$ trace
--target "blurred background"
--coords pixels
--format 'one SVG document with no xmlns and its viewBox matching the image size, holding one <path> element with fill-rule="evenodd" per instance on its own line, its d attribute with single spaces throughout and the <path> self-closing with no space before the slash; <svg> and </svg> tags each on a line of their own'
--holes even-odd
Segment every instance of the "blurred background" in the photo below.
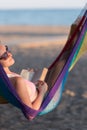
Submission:
<svg viewBox="0 0 87 130">
<path fill-rule="evenodd" d="M 73 1 L 67 0 L 31 0 L 33 1 L 25 0 L 0 0 L 0 40 L 2 44 L 8 45 L 12 52 L 13 56 L 15 59 L 15 64 L 10 68 L 14 71 L 20 73 L 22 69 L 31 68 L 39 68 L 48 67 L 54 60 L 58 55 L 62 49 L 66 42 L 70 29 L 71 24 L 74 22 L 81 12 L 84 7 L 85 7 L 87 0 L 77 0 Z M 62 100 L 59 106 L 52 112 L 48 114 L 41 117 L 37 117 L 34 121 L 30 122 L 26 120 L 22 113 L 16 108 L 9 104 L 5 105 L 0 105 L 0 130 L 5 130 L 9 129 L 14 130 L 36 130 L 34 129 L 47 130 L 87 130 L 87 88 L 86 73 L 87 69 L 86 65 L 87 61 L 87 56 L 82 57 L 70 74 L 62 97 Z"/>
<path fill-rule="evenodd" d="M 30 47 L 28 46 L 47 46 L 48 44 L 52 46 L 53 44 L 57 43 L 58 48 L 60 51 L 59 47 L 64 45 L 68 36 L 71 24 L 74 22 L 84 7 L 86 3 L 86 0 L 77 0 L 74 2 L 75 1 L 63 0 L 60 1 L 56 0 L 34 0 L 30 1 L 26 0 L 17 0 L 19 1 L 11 0 L 4 0 L 2 1 L 0 0 L 0 41 L 5 44 L 8 45 L 10 45 L 15 58 L 17 62 L 16 61 L 15 67 L 13 67 L 14 70 L 20 73 L 20 72 L 22 68 L 37 67 L 40 65 L 40 67 L 43 67 L 44 65 L 43 63 L 35 64 L 33 64 L 31 60 L 34 59 L 33 57 L 29 60 L 23 63 L 22 64 L 23 59 L 22 58 L 18 58 L 18 55 L 23 55 L 23 58 L 26 59 L 26 55 L 28 56 L 30 55 L 30 51 L 24 50 L 25 49 Z M 45 65 L 48 66 L 52 62 L 50 59 L 49 62 Z M 20 50 L 23 52 L 18 53 L 19 49 Z M 40 59 L 38 57 L 38 56 L 34 58 Z M 17 47 L 19 46 L 20 46 L 21 49 L 20 49 Z M 57 50 L 57 54 L 58 56 L 58 52 Z M 18 51 L 17 52 L 17 48 L 18 48 Z M 55 53 L 54 56 L 56 57 Z M 30 60 L 31 62 L 31 63 L 29 62 Z M 20 65 L 21 63 L 21 67 Z"/>
</svg>

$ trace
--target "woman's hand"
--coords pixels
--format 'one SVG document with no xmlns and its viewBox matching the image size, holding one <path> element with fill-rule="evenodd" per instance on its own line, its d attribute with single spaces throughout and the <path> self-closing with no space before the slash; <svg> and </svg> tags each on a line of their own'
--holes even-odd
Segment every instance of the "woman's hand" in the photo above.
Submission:
<svg viewBox="0 0 87 130">
<path fill-rule="evenodd" d="M 42 81 L 38 80 L 40 81 L 37 81 L 36 85 L 40 93 L 44 93 L 43 94 L 47 92 L 48 88 L 48 86 L 46 82 Z"/>
</svg>

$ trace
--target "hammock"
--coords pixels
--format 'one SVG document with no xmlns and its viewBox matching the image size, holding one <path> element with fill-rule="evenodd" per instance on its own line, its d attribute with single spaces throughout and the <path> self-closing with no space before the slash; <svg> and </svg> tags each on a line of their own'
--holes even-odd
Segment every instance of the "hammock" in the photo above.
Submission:
<svg viewBox="0 0 87 130">
<path fill-rule="evenodd" d="M 9 79 L 4 71 L 2 66 L 0 64 L 0 103 L 6 103 L 8 102 L 20 109 L 28 120 L 31 120 L 36 117 L 36 116 L 45 114 L 51 111 L 56 107 L 57 107 L 59 103 L 62 96 L 62 94 L 64 87 L 68 74 L 70 71 L 74 66 L 78 60 L 82 55 L 84 53 L 87 51 L 87 10 L 83 10 L 82 12 L 71 27 L 71 29 L 70 34 L 65 46 L 54 62 L 49 66 L 47 75 L 46 76 L 45 80 L 47 83 L 49 88 L 47 93 L 45 97 L 39 110 L 36 110 L 32 109 L 23 103 L 17 93 L 15 89 L 11 83 Z M 78 21 L 79 18 L 81 19 Z M 3 99 L 4 97 L 4 101 Z"/>
</svg>

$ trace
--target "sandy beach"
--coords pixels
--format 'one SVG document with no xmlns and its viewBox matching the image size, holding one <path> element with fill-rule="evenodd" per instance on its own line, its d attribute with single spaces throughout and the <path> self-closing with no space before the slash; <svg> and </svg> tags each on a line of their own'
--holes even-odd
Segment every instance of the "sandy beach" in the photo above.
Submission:
<svg viewBox="0 0 87 130">
<path fill-rule="evenodd" d="M 66 83 L 64 92 L 63 93 L 61 101 L 58 107 L 53 111 L 45 115 L 37 117 L 33 121 L 29 122 L 23 115 L 20 110 L 19 110 L 10 104 L 2 105 L 0 105 L 0 130 L 87 130 L 87 73 L 86 75 L 87 69 L 87 55 L 84 55 L 79 61 L 74 68 L 70 73 Z M 0 39 L 2 43 L 9 46 L 15 59 L 15 66 L 10 68 L 16 72 L 20 73 L 22 69 L 33 68 L 38 68 L 49 67 L 49 66 L 59 54 L 66 42 L 68 35 L 70 27 L 44 27 L 38 26 L 40 27 L 32 26 L 34 27 L 26 26 L 0 26 Z"/>
</svg>

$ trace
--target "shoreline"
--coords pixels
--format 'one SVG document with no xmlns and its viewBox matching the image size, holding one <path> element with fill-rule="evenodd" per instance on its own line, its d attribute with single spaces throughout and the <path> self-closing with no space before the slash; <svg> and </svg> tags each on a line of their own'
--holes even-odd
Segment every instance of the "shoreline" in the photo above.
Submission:
<svg viewBox="0 0 87 130">
<path fill-rule="evenodd" d="M 13 25 L 4 25 L 6 26 L 2 25 L 4 26 L 0 26 L 0 38 L 1 42 L 5 44 L 10 45 L 25 44 L 25 43 L 31 45 L 29 44 L 34 44 L 35 42 L 35 44 L 39 43 L 40 45 L 40 43 L 45 44 L 46 41 L 47 45 L 49 41 L 49 43 L 52 42 L 50 43 L 57 41 L 60 45 L 62 42 L 61 43 L 62 39 L 64 43 L 64 40 L 65 42 L 69 33 L 70 27 L 66 26 L 29 26 L 25 25 L 21 26 Z"/>
<path fill-rule="evenodd" d="M 67 32 L 68 32 L 68 31 L 70 27 L 71 26 L 47 26 L 49 25 L 45 26 L 44 25 L 40 26 L 34 26 L 30 25 L 32 26 L 28 25 L 0 25 L 0 32 L 14 32 L 12 31 L 17 32 L 21 31 L 28 32 L 37 32 L 35 33 L 42 32 L 46 32 L 50 33 L 48 32 L 52 33 L 50 32 L 54 33 Z"/>
</svg>

